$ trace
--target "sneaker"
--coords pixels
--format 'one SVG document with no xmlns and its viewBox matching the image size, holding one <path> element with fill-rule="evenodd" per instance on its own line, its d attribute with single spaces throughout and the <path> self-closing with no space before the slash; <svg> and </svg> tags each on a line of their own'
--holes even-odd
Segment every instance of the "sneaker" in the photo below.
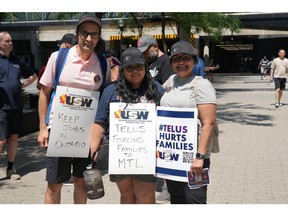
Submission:
<svg viewBox="0 0 288 216">
<path fill-rule="evenodd" d="M 279 103 L 275 103 L 275 108 L 279 108 Z"/>
<path fill-rule="evenodd" d="M 21 178 L 21 176 L 15 172 L 17 171 L 15 170 L 11 170 L 13 169 L 6 171 L 6 174 L 7 178 L 14 180 L 20 180 Z"/>
<path fill-rule="evenodd" d="M 166 187 L 165 189 L 163 186 L 162 191 L 159 195 L 158 195 L 156 199 L 156 203 L 161 204 L 161 203 L 165 203 L 170 201 L 170 195 Z"/>
<path fill-rule="evenodd" d="M 71 177 L 68 181 L 64 182 L 63 185 L 73 185 L 73 178 Z"/>
<path fill-rule="evenodd" d="M 279 103 L 279 106 L 282 107 L 284 105 L 281 103 Z"/>
</svg>

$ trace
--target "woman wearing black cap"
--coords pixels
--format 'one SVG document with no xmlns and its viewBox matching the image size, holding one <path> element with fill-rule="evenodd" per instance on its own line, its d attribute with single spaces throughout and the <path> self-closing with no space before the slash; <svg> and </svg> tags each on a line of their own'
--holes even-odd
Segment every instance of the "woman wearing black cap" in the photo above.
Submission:
<svg viewBox="0 0 288 216">
<path fill-rule="evenodd" d="M 151 78 L 147 65 L 141 51 L 134 47 L 130 47 L 123 52 L 122 57 L 122 64 L 118 80 L 105 88 L 98 105 L 97 113 L 95 118 L 95 122 L 93 128 L 92 136 L 91 153 L 94 153 L 99 146 L 101 141 L 101 136 L 105 135 L 107 139 L 109 136 L 109 111 L 109 103 L 112 102 L 137 103 L 145 101 L 158 104 L 160 99 L 164 92 L 164 89 L 156 82 Z M 152 175 L 110 175 L 110 181 L 116 182 L 121 195 L 120 204 L 154 204 L 155 200 L 156 178 Z"/>
<path fill-rule="evenodd" d="M 211 83 L 206 79 L 204 79 L 200 76 L 193 75 L 192 70 L 197 60 L 197 58 L 195 50 L 189 42 L 183 41 L 179 41 L 172 46 L 170 60 L 173 69 L 176 73 L 176 75 L 172 75 L 163 85 L 166 90 L 160 102 L 160 106 L 173 107 L 180 107 L 197 108 L 199 113 L 198 119 L 199 118 L 202 125 L 201 133 L 198 142 L 197 154 L 190 167 L 190 173 L 197 176 L 201 174 L 203 168 L 209 168 L 210 162 L 210 155 L 211 151 L 209 147 L 210 139 L 212 130 L 215 123 L 216 115 L 216 96 L 215 91 Z M 166 179 L 169 193 L 170 193 L 170 200 L 171 204 L 203 204 L 207 202 L 207 186 L 200 187 L 196 189 L 189 189 L 187 182 L 182 182 Z"/>
</svg>

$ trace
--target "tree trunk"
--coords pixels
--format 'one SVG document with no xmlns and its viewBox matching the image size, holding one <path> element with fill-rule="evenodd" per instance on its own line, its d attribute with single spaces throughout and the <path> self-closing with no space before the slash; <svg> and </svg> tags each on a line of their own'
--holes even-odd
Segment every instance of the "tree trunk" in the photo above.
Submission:
<svg viewBox="0 0 288 216">
<path fill-rule="evenodd" d="M 181 41 L 182 40 L 190 42 L 190 31 L 188 34 L 177 22 L 176 25 L 178 37 Z"/>
<path fill-rule="evenodd" d="M 162 40 L 163 44 L 164 52 L 167 53 L 167 47 L 165 35 L 165 23 L 166 25 L 165 18 L 165 12 L 163 12 L 161 13 L 162 19 Z"/>
</svg>

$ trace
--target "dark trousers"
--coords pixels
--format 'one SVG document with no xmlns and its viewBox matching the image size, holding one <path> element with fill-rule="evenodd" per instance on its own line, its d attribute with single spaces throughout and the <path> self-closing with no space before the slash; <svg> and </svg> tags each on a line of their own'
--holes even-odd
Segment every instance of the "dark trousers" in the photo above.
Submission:
<svg viewBox="0 0 288 216">
<path fill-rule="evenodd" d="M 170 203 L 173 204 L 207 204 L 207 186 L 204 186 L 200 188 L 196 189 L 189 189 L 188 184 L 187 182 L 182 182 L 170 180 L 166 180 L 168 191 L 170 194 Z M 204 163 L 203 168 L 209 168 L 210 166 L 210 159 L 204 159 Z"/>
</svg>

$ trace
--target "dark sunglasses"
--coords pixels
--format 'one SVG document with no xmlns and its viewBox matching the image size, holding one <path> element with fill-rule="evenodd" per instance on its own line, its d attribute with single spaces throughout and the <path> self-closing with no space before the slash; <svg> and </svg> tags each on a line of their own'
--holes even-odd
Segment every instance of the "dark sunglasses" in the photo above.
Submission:
<svg viewBox="0 0 288 216">
<path fill-rule="evenodd" d="M 185 62 L 189 61 L 193 58 L 192 57 L 191 55 L 178 55 L 173 57 L 172 58 L 172 62 L 175 63 L 179 63 L 180 61 Z"/>
<path fill-rule="evenodd" d="M 98 32 L 88 32 L 84 30 L 80 30 L 78 31 L 80 35 L 84 38 L 87 38 L 90 34 L 91 38 L 98 39 L 100 37 L 100 33 Z"/>
<path fill-rule="evenodd" d="M 144 66 L 143 64 L 139 64 L 132 66 L 132 65 L 125 67 L 124 70 L 130 73 L 136 70 L 136 71 L 140 71 L 143 70 Z"/>
</svg>

